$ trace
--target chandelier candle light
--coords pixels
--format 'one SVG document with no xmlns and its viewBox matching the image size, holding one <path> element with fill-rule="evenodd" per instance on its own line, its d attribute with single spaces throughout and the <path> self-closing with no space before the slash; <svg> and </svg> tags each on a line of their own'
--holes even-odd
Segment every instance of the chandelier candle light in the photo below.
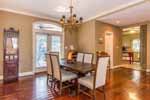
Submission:
<svg viewBox="0 0 150 100">
<path fill-rule="evenodd" d="M 73 0 L 71 0 L 70 7 L 69 6 L 70 10 L 70 18 L 69 16 L 68 20 L 64 14 L 60 20 L 60 22 L 62 25 L 63 26 L 75 27 L 81 24 L 83 20 L 83 19 L 81 16 L 78 20 L 76 14 L 73 14 L 73 7 L 74 9 L 73 4 Z"/>
</svg>

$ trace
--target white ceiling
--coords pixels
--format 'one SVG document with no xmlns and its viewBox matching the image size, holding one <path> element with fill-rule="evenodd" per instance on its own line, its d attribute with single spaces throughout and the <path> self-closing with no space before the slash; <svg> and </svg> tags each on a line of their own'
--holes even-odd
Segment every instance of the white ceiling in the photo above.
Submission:
<svg viewBox="0 0 150 100">
<path fill-rule="evenodd" d="M 59 18 L 63 15 L 70 14 L 68 13 L 68 9 L 70 2 L 70 0 L 0 0 L 0 10 L 4 10 L 22 13 L 25 14 L 33 15 L 59 20 Z M 117 10 L 128 7 L 128 6 L 133 5 L 136 3 L 142 2 L 145 0 L 74 0 L 75 12 L 78 16 L 79 17 L 83 17 L 85 21 L 86 20 L 87 20 L 99 17 L 105 15 L 106 15 L 116 10 Z M 111 14 L 113 15 L 106 16 L 103 18 L 99 18 L 99 20 L 109 23 L 114 24 L 116 20 L 120 20 L 120 24 L 118 26 L 137 22 L 138 21 L 145 19 L 146 19 L 146 21 L 150 15 L 150 7 L 149 3 L 145 3 L 147 4 L 143 4 L 136 7 L 130 8 L 126 10 L 117 13 Z M 128 20 L 132 18 L 133 20 L 130 21 Z M 57 12 L 61 10 L 63 12 Z M 144 17 L 144 16 L 148 16 L 148 17 Z"/>
<path fill-rule="evenodd" d="M 108 23 L 119 26 L 123 26 L 130 25 L 134 24 L 139 23 L 150 21 L 150 2 L 144 2 L 146 3 L 142 3 L 133 7 L 130 7 L 124 10 L 120 11 L 117 12 L 110 15 L 103 17 L 97 19 L 106 23 Z"/>
<path fill-rule="evenodd" d="M 2 8 L 14 10 L 22 12 L 30 13 L 47 17 L 57 18 L 61 17 L 62 14 L 67 14 L 65 13 L 61 13 L 56 11 L 58 7 L 59 8 L 64 8 L 68 9 L 70 2 L 70 0 L 0 0 L 0 8 Z M 84 19 L 87 19 L 97 15 L 103 12 L 105 12 L 112 9 L 119 7 L 119 6 L 127 4 L 138 0 L 74 0 L 75 10 L 77 14 L 84 17 Z"/>
</svg>

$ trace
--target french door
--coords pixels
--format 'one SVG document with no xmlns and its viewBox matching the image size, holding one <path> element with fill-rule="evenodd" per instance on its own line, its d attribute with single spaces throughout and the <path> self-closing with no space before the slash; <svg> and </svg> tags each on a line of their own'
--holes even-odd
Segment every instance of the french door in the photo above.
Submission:
<svg viewBox="0 0 150 100">
<path fill-rule="evenodd" d="M 48 46 L 47 38 L 48 40 L 47 35 L 41 34 L 37 34 L 36 37 L 36 66 L 37 68 L 42 67 L 46 67 L 47 63 L 46 65 L 46 59 L 45 54 L 47 51 L 47 44 Z"/>
<path fill-rule="evenodd" d="M 55 52 L 60 52 L 61 53 L 62 42 L 62 38 L 61 35 L 48 35 L 48 51 Z"/>
<path fill-rule="evenodd" d="M 48 34 L 37 34 L 36 37 L 36 67 L 38 68 L 45 67 L 47 66 L 45 54 L 49 51 L 54 52 L 59 52 L 61 56 L 62 54 L 62 42 L 63 44 L 62 39 L 62 35 Z"/>
</svg>

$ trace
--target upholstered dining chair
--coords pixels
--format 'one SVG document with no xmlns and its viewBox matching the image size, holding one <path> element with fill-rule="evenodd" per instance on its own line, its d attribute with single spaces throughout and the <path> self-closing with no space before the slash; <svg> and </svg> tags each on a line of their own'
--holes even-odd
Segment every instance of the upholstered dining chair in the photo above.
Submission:
<svg viewBox="0 0 150 100">
<path fill-rule="evenodd" d="M 93 97 L 94 100 L 95 100 L 96 96 L 96 89 L 102 87 L 103 87 L 104 90 L 104 87 L 106 83 L 106 79 L 107 67 L 109 59 L 109 57 L 104 57 L 102 58 L 103 57 L 99 58 L 98 62 L 97 63 L 97 67 L 95 71 L 95 75 L 91 76 L 86 76 L 78 79 L 78 93 L 81 92 L 91 97 Z M 86 87 L 91 90 L 92 90 L 91 93 L 92 91 L 92 96 L 86 92 L 81 89 L 80 86 L 82 86 Z M 105 93 L 103 90 L 104 95 L 104 99 L 105 97 Z"/>
<path fill-rule="evenodd" d="M 60 92 L 59 91 L 60 95 L 62 94 L 62 90 L 69 87 L 73 85 L 74 84 L 67 84 L 66 86 L 62 86 L 65 85 L 62 83 L 65 83 L 75 79 L 77 79 L 77 75 L 71 72 L 67 71 L 63 69 L 61 69 L 59 62 L 59 56 L 55 54 L 51 54 L 50 56 L 51 58 L 53 69 L 53 74 L 55 79 L 55 81 L 56 79 L 59 84 Z"/>
<path fill-rule="evenodd" d="M 82 63 L 83 62 L 84 54 L 85 53 L 77 53 L 77 57 L 76 60 L 77 62 L 81 62 Z"/>
<path fill-rule="evenodd" d="M 51 88 L 54 80 L 53 75 L 53 73 L 52 62 L 50 58 L 50 54 L 60 55 L 59 54 L 59 52 L 49 52 L 46 54 L 47 68 L 47 83 L 51 82 L 49 83 L 51 83 Z"/>
<path fill-rule="evenodd" d="M 46 55 L 47 68 L 47 83 L 50 81 L 48 80 L 52 81 L 53 74 L 52 69 L 52 64 L 50 58 L 50 54 L 48 52 Z"/>
<path fill-rule="evenodd" d="M 83 63 L 87 63 L 92 64 L 93 60 L 93 54 L 91 53 L 85 53 L 84 56 Z"/>
</svg>

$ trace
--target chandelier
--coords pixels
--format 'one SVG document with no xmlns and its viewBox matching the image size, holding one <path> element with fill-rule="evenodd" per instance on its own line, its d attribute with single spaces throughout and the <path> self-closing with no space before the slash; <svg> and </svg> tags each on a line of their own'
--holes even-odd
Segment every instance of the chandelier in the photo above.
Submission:
<svg viewBox="0 0 150 100">
<path fill-rule="evenodd" d="M 69 6 L 70 10 L 70 15 L 67 19 L 65 15 L 64 14 L 60 20 L 60 24 L 61 22 L 62 26 L 66 26 L 75 27 L 81 24 L 83 20 L 83 18 L 82 17 L 78 18 L 77 19 L 77 15 L 73 13 L 73 7 L 74 9 L 73 5 L 73 1 L 71 0 L 70 7 Z"/>
</svg>

